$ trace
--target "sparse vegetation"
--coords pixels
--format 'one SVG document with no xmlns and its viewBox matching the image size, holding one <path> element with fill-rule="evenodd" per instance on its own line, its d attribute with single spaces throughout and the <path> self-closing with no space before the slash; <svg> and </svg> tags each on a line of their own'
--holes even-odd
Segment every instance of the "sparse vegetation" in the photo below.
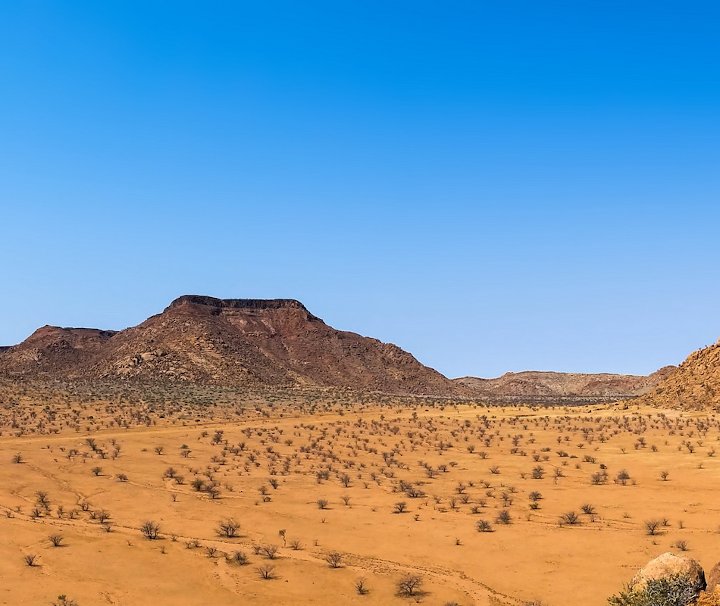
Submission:
<svg viewBox="0 0 720 606">
<path fill-rule="evenodd" d="M 12 528 L 26 526 L 40 533 L 38 546 L 49 571 L 63 568 L 55 559 L 82 553 L 86 535 L 161 569 L 176 562 L 179 550 L 197 563 L 184 572 L 194 582 L 214 567 L 232 567 L 230 574 L 267 580 L 277 577 L 273 564 L 289 572 L 282 583 L 259 584 L 258 592 L 286 596 L 286 581 L 293 585 L 299 563 L 320 575 L 339 575 L 348 592 L 362 597 L 372 587 L 372 601 L 392 603 L 393 594 L 414 600 L 423 599 L 422 585 L 412 587 L 413 596 L 376 578 L 365 562 L 364 544 L 375 537 L 370 533 L 359 542 L 346 530 L 356 523 L 368 533 L 381 532 L 386 542 L 407 541 L 409 532 L 436 534 L 440 523 L 446 531 L 447 552 L 437 549 L 438 567 L 452 569 L 448 552 L 477 554 L 485 570 L 499 541 L 510 554 L 525 532 L 560 543 L 592 537 L 601 553 L 612 540 L 644 541 L 655 550 L 669 547 L 683 553 L 692 545 L 698 557 L 705 557 L 705 541 L 695 541 L 697 533 L 717 532 L 715 523 L 702 527 L 702 514 L 679 507 L 674 492 L 686 484 L 685 474 L 703 474 L 694 460 L 671 486 L 655 454 L 701 457 L 709 470 L 714 463 L 709 453 L 720 437 L 720 418 L 666 416 L 653 412 L 521 407 L 509 410 L 462 404 L 360 401 L 352 412 L 342 401 L 287 405 L 272 398 L 249 407 L 233 404 L 238 399 L 216 405 L 210 400 L 182 412 L 169 412 L 170 403 L 144 409 L 141 432 L 123 428 L 125 407 L 112 409 L 112 416 L 98 409 L 79 431 L 110 430 L 87 438 L 68 425 L 60 441 L 14 438 L 12 450 L 6 449 L 6 461 L 22 448 L 22 466 L 8 465 L 11 481 L 5 492 L 3 518 L 12 519 Z M 138 529 L 151 542 L 139 544 L 126 529 L 137 525 L 139 505 L 146 505 L 158 521 L 147 521 Z M 434 601 L 463 602 L 461 594 L 435 595 L 435 589 L 455 591 L 452 573 L 446 579 L 433 577 Z M 618 574 L 618 587 L 627 570 L 614 561 L 601 561 L 601 574 Z M 194 419 L 217 423 L 221 415 L 229 416 L 224 431 L 193 427 Z M 644 521 L 649 512 L 635 505 L 635 497 L 666 515 Z M 548 588 L 547 603 L 562 602 L 558 588 Z M 257 539 L 249 557 L 239 548 L 247 544 L 245 534 Z M 23 474 L 22 501 L 9 492 L 17 488 L 17 474 Z M 167 541 L 160 541 L 160 523 L 168 528 Z M 344 545 L 358 560 L 332 548 Z M 304 519 L 294 509 L 299 503 L 309 515 Z M 470 578 L 485 583 L 482 573 L 467 573 Z M 107 468 L 95 481 L 93 467 Z M 349 570 L 368 575 L 354 581 Z M 41 470 L 62 480 L 51 483 Z M 560 532 L 553 522 L 562 526 L 579 530 Z M 578 600 L 592 593 L 580 588 Z M 573 561 L 558 559 L 572 571 Z M 197 511 L 186 526 L 184 515 Z M 408 576 L 423 578 L 411 567 Z M 686 517 L 689 529 L 676 520 Z"/>
</svg>

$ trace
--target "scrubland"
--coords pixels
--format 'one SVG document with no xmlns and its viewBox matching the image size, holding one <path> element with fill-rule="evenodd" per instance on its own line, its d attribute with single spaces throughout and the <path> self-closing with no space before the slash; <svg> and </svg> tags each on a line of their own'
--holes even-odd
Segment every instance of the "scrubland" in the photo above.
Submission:
<svg viewBox="0 0 720 606">
<path fill-rule="evenodd" d="M 624 405 L 497 407 L 466 402 L 329 394 L 210 394 L 204 398 L 149 397 L 140 390 L 111 397 L 106 393 L 90 396 L 49 389 L 3 391 L 0 414 L 0 604 L 130 605 L 273 604 L 370 604 L 600 606 L 648 560 L 665 551 L 686 552 L 707 566 L 715 563 L 720 536 L 720 423 L 716 416 Z"/>
</svg>

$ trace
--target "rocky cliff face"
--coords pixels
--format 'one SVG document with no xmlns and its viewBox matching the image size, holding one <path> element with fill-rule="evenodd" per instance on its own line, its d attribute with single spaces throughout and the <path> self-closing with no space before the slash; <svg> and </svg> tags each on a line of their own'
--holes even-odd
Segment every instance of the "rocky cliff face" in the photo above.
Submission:
<svg viewBox="0 0 720 606">
<path fill-rule="evenodd" d="M 255 310 L 299 309 L 303 311 L 309 317 L 317 320 L 319 319 L 312 315 L 302 303 L 294 299 L 222 299 L 200 295 L 184 295 L 172 301 L 166 310 L 182 307 L 197 306 L 201 306 L 214 308 L 218 314 L 223 310 L 234 309 Z"/>
<path fill-rule="evenodd" d="M 720 341 L 712 345 L 694 352 L 679 366 L 677 370 L 658 384 L 656 388 L 643 397 L 641 401 L 648 404 L 689 410 L 720 409 Z"/>
<path fill-rule="evenodd" d="M 471 389 L 474 394 L 488 398 L 520 398 L 524 397 L 536 399 L 571 398 L 570 397 L 616 400 L 641 395 L 651 390 L 663 379 L 674 372 L 674 367 L 666 367 L 648 376 L 640 376 L 613 374 L 594 374 L 529 371 L 514 373 L 507 373 L 498 378 L 488 379 L 473 377 L 460 378 L 455 381 Z"/>
<path fill-rule="evenodd" d="M 187 295 L 176 299 L 161 313 L 136 326 L 116 333 L 91 329 L 41 328 L 25 341 L 0 355 L 0 372 L 9 376 L 70 379 L 111 378 L 153 380 L 257 386 L 328 386 L 395 393 L 457 396 L 466 394 L 468 390 L 419 362 L 409 353 L 394 345 L 330 327 L 295 300 L 219 299 L 203 296 Z"/>
</svg>

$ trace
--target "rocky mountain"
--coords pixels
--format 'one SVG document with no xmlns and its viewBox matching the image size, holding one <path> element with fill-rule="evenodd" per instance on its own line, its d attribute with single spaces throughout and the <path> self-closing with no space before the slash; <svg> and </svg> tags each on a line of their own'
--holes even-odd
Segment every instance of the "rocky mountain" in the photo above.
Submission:
<svg viewBox="0 0 720 606">
<path fill-rule="evenodd" d="M 720 341 L 714 344 L 694 352 L 670 375 L 657 385 L 655 389 L 645 395 L 641 401 L 653 405 L 690 410 L 699 410 L 712 408 L 720 410 Z"/>
<path fill-rule="evenodd" d="M 648 376 L 623 375 L 619 374 L 595 374 L 548 372 L 539 371 L 509 372 L 497 378 L 488 379 L 473 377 L 463 377 L 454 380 L 471 390 L 474 395 L 489 398 L 512 399 L 529 398 L 536 400 L 559 398 L 585 398 L 615 400 L 642 395 L 653 389 L 662 380 L 672 374 L 674 367 L 666 367 Z"/>
<path fill-rule="evenodd" d="M 179 381 L 225 385 L 342 387 L 391 393 L 460 396 L 469 392 L 464 386 L 451 381 L 436 371 L 423 365 L 407 352 L 396 346 L 350 332 L 336 330 L 311 313 L 297 300 L 219 299 L 203 296 L 187 295 L 176 299 L 161 313 L 136 326 L 118 332 L 44 326 L 22 343 L 0 352 L 0 376 L 70 380 L 83 379 L 132 379 L 156 381 Z"/>
</svg>

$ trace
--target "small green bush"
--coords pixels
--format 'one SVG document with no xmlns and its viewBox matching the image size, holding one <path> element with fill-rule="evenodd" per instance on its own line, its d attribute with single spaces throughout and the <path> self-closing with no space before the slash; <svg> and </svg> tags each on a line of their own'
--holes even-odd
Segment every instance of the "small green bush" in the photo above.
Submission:
<svg viewBox="0 0 720 606">
<path fill-rule="evenodd" d="M 619 594 L 609 598 L 607 603 L 611 606 L 688 606 L 696 601 L 700 592 L 686 576 L 679 575 L 670 577 L 650 580 L 642 590 L 634 590 L 629 587 Z"/>
</svg>

